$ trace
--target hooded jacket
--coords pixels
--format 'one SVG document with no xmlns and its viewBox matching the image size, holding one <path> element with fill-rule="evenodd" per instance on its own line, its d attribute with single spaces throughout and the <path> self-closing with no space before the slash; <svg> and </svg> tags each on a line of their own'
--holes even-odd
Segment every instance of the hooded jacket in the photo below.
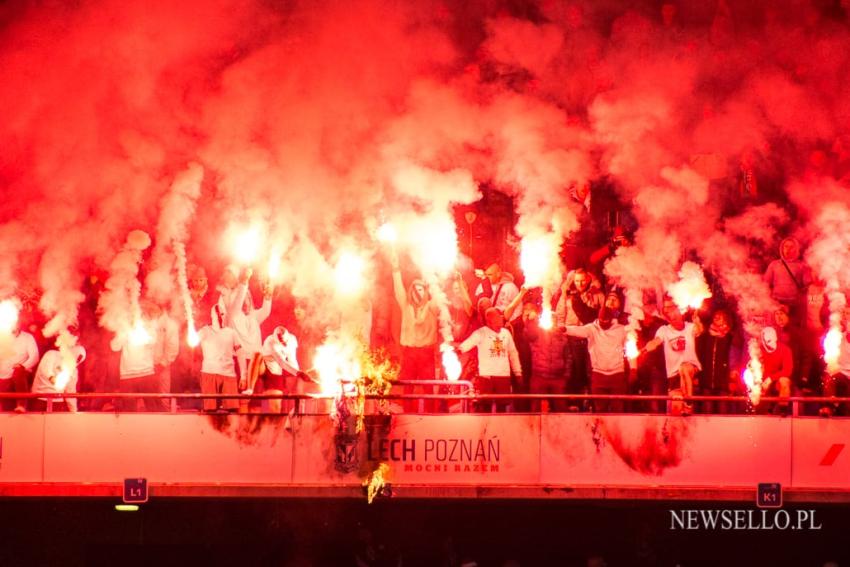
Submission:
<svg viewBox="0 0 850 567">
<path fill-rule="evenodd" d="M 290 375 L 294 375 L 298 373 L 300 369 L 297 359 L 297 352 L 298 342 L 295 336 L 290 333 L 282 326 L 278 326 L 271 335 L 266 338 L 263 344 L 262 354 L 268 371 L 272 374 L 279 376 L 285 372 Z M 279 335 L 283 337 L 283 341 L 277 339 Z"/>
<path fill-rule="evenodd" d="M 393 284 L 395 296 L 401 311 L 401 323 L 400 344 L 404 347 L 425 347 L 437 345 L 438 318 L 438 306 L 428 292 L 428 288 L 423 280 L 413 280 L 405 293 L 400 271 L 393 270 Z M 425 289 L 425 295 L 418 302 L 413 288 L 417 285 L 422 285 Z"/>
<path fill-rule="evenodd" d="M 221 326 L 217 311 L 221 310 L 220 305 L 214 305 L 211 310 L 211 317 L 212 323 L 199 330 L 200 345 L 202 350 L 203 358 L 201 368 L 201 373 L 214 374 L 236 378 L 234 356 L 240 345 L 236 332 L 232 328 Z"/>
<path fill-rule="evenodd" d="M 768 266 L 764 278 L 771 290 L 771 297 L 785 304 L 794 303 L 800 297 L 811 282 L 811 277 L 806 264 L 799 259 L 793 259 L 786 258 L 783 250 L 785 242 L 792 242 L 796 244 L 799 251 L 799 244 L 795 238 L 786 238 L 779 245 L 780 258 L 771 262 Z"/>
<path fill-rule="evenodd" d="M 77 393 L 78 367 L 86 358 L 86 352 L 83 346 L 75 345 L 72 349 L 76 364 L 69 372 L 69 376 L 65 384 L 57 384 L 56 377 L 62 372 L 62 357 L 59 350 L 53 349 L 45 352 L 36 371 L 31 392 L 36 393 Z M 71 411 L 77 411 L 77 398 L 54 398 L 55 402 L 66 402 Z"/>
</svg>

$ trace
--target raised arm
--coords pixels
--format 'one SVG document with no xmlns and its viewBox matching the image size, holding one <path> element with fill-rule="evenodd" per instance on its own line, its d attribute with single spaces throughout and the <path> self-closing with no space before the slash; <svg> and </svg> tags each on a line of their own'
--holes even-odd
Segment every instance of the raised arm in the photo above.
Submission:
<svg viewBox="0 0 850 567">
<path fill-rule="evenodd" d="M 403 308 L 407 305 L 407 298 L 401 275 L 397 253 L 393 247 L 391 251 L 392 279 L 393 277 L 393 288 L 396 300 L 399 306 Z"/>
<path fill-rule="evenodd" d="M 515 311 L 522 304 L 524 297 L 528 294 L 528 289 L 524 286 L 520 288 L 519 292 L 513 299 L 506 308 L 504 314 L 504 318 L 508 321 L 512 320 L 513 315 Z"/>
</svg>

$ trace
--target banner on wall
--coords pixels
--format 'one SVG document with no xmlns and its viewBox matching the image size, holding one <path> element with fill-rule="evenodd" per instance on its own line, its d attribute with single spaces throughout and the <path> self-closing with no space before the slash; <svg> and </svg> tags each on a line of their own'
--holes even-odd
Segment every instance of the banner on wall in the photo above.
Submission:
<svg viewBox="0 0 850 567">
<path fill-rule="evenodd" d="M 756 416 L 703 416 L 593 415 L 589 414 L 381 416 L 367 418 L 363 432 L 341 435 L 327 415 L 297 417 L 248 415 L 34 414 L 0 414 L 0 483 L 120 483 L 127 478 L 145 478 L 156 484 L 259 486 L 360 486 L 380 464 L 387 464 L 386 481 L 397 486 L 534 486 L 654 488 L 663 487 L 755 488 L 760 483 L 775 483 L 787 488 L 843 490 L 850 488 L 850 451 L 845 446 L 850 430 L 850 420 Z"/>
</svg>

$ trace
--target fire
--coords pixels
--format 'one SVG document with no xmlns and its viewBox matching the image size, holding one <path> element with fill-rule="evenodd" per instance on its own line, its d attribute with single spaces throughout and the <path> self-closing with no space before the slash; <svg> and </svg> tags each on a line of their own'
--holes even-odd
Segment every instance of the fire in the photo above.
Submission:
<svg viewBox="0 0 850 567">
<path fill-rule="evenodd" d="M 554 322 L 553 317 L 553 313 L 551 308 L 546 305 L 543 309 L 539 319 L 539 325 L 541 329 L 548 330 L 552 330 Z"/>
<path fill-rule="evenodd" d="M 842 337 L 839 327 L 832 326 L 823 339 L 824 360 L 827 365 L 827 371 L 831 374 L 838 372 L 838 362 Z"/>
<path fill-rule="evenodd" d="M 557 267 L 557 243 L 553 234 L 535 237 L 524 237 L 521 244 L 520 263 L 525 278 L 525 286 L 530 287 L 541 286 Z"/>
<path fill-rule="evenodd" d="M 5 300 L 0 303 L 0 332 L 9 334 L 14 331 L 17 326 L 19 318 L 19 309 L 13 300 Z"/>
<path fill-rule="evenodd" d="M 152 337 L 141 321 L 138 321 L 130 332 L 129 338 L 132 345 L 139 346 L 150 344 L 152 341 Z"/>
<path fill-rule="evenodd" d="M 637 336 L 634 330 L 628 332 L 627 340 L 625 346 L 625 353 L 627 358 L 631 361 L 633 361 L 637 359 L 639 355 L 639 350 L 637 346 Z"/>
<path fill-rule="evenodd" d="M 361 376 L 361 370 L 358 353 L 352 346 L 336 342 L 327 342 L 317 348 L 314 359 L 314 366 L 319 376 L 320 387 L 322 394 L 338 396 L 345 391 L 350 391 L 351 385 Z"/>
<path fill-rule="evenodd" d="M 450 345 L 445 344 L 441 347 L 442 353 L 442 362 L 444 370 L 449 381 L 457 381 L 460 377 L 462 369 L 460 362 L 456 353 Z"/>
<path fill-rule="evenodd" d="M 673 300 L 681 312 L 685 312 L 689 309 L 699 309 L 705 299 L 712 297 L 712 294 L 705 280 L 704 274 L 701 267 L 693 262 L 685 262 L 679 272 L 680 280 L 668 286 L 668 291 Z"/>
<path fill-rule="evenodd" d="M 249 265 L 253 264 L 257 257 L 262 243 L 261 233 L 258 227 L 254 226 L 247 229 L 236 235 L 233 242 L 233 255 L 237 262 L 244 265 Z"/>
<path fill-rule="evenodd" d="M 365 275 L 366 267 L 366 263 L 363 257 L 351 251 L 346 251 L 342 253 L 337 261 L 334 273 L 337 292 L 341 295 L 348 296 L 354 296 L 359 294 L 366 286 Z"/>
<path fill-rule="evenodd" d="M 200 337 L 197 331 L 193 322 L 189 321 L 187 332 L 187 343 L 190 348 L 196 348 L 200 343 Z"/>
<path fill-rule="evenodd" d="M 367 489 L 367 501 L 370 505 L 374 499 L 384 488 L 386 484 L 387 478 L 389 476 L 390 468 L 388 464 L 382 462 L 370 475 L 368 479 L 364 481 L 364 485 Z"/>
<path fill-rule="evenodd" d="M 379 241 L 392 244 L 396 242 L 398 237 L 397 232 L 393 224 L 386 222 L 377 229 L 376 236 Z"/>
</svg>

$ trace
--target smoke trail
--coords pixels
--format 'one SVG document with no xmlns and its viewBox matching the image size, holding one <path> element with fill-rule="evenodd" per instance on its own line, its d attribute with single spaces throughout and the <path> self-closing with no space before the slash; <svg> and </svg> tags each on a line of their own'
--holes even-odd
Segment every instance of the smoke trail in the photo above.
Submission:
<svg viewBox="0 0 850 567">
<path fill-rule="evenodd" d="M 138 279 L 138 273 L 143 251 L 147 249 L 151 243 L 149 235 L 142 230 L 134 230 L 128 234 L 125 244 L 109 265 L 110 273 L 105 283 L 104 290 L 100 297 L 98 306 L 101 311 L 100 324 L 106 329 L 115 333 L 126 332 L 141 320 L 140 298 L 141 294 L 141 284 Z"/>
<path fill-rule="evenodd" d="M 196 202 L 200 194 L 204 171 L 201 165 L 192 162 L 185 170 L 176 176 L 168 192 L 161 201 L 159 217 L 157 223 L 155 245 L 151 253 L 150 262 L 153 267 L 146 277 L 146 294 L 159 303 L 173 296 L 174 284 L 172 273 L 175 258 L 181 256 L 176 249 L 177 242 L 182 244 L 187 236 L 187 227 L 193 216 Z M 183 268 L 182 281 L 177 280 L 181 291 L 186 287 L 186 297 L 188 297 L 188 285 L 185 279 L 185 248 L 181 250 L 183 258 Z M 178 276 L 180 268 L 178 264 Z"/>
</svg>

